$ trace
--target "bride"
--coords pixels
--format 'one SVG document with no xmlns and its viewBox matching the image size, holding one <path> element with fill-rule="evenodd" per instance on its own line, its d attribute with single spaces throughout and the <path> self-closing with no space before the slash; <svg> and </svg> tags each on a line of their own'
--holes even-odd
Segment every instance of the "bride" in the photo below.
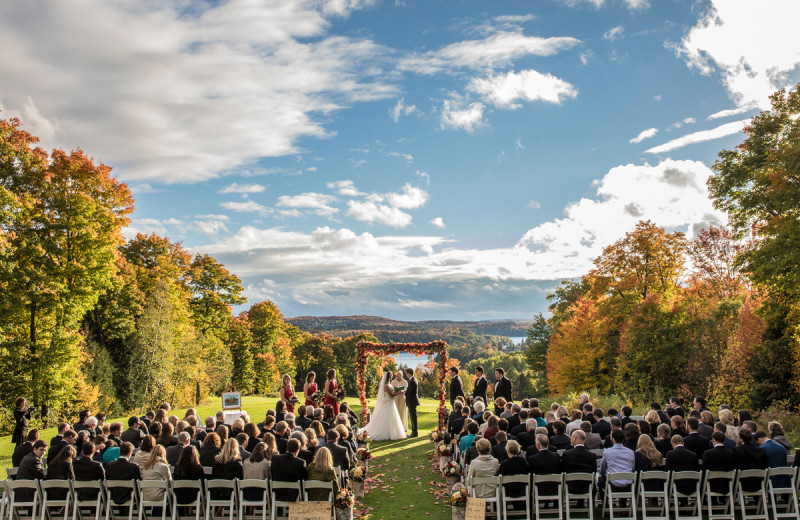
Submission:
<svg viewBox="0 0 800 520">
<path fill-rule="evenodd" d="M 365 428 L 373 440 L 377 441 L 388 440 L 398 440 L 406 438 L 405 427 L 402 423 L 396 406 L 393 398 L 395 393 L 389 382 L 389 372 L 385 372 L 379 387 L 376 404 L 372 413 L 370 421 Z"/>
</svg>

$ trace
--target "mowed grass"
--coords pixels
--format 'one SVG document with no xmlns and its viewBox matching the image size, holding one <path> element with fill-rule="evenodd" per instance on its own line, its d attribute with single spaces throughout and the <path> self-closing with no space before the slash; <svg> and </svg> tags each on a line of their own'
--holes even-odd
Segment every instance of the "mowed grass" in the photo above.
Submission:
<svg viewBox="0 0 800 520">
<path fill-rule="evenodd" d="M 356 510 L 370 515 L 373 520 L 403 519 L 421 517 L 439 519 L 451 518 L 451 511 L 445 500 L 438 500 L 432 492 L 440 490 L 430 482 L 443 483 L 445 479 L 439 474 L 433 472 L 430 458 L 433 452 L 433 445 L 429 439 L 429 433 L 438 423 L 437 409 L 438 401 L 423 398 L 418 409 L 419 437 L 398 441 L 373 442 L 371 448 L 373 459 L 369 462 L 368 479 L 366 484 L 367 494 L 356 504 Z M 274 409 L 277 398 L 249 396 L 243 398 L 243 408 L 254 422 L 261 422 L 269 409 Z M 7 476 L 5 468 L 10 467 L 14 447 L 9 436 L 0 437 L 0 473 L 3 479 Z M 214 415 L 220 408 L 220 403 L 213 404 L 209 402 L 195 408 L 201 418 Z M 48 442 L 57 434 L 56 427 L 42 430 L 40 438 Z M 362 411 L 357 399 L 347 399 L 357 413 Z M 170 412 L 183 418 L 186 408 L 174 410 Z M 127 428 L 127 417 L 110 419 L 106 422 L 122 421 Z M 374 400 L 369 400 L 369 407 L 374 406 Z"/>
</svg>

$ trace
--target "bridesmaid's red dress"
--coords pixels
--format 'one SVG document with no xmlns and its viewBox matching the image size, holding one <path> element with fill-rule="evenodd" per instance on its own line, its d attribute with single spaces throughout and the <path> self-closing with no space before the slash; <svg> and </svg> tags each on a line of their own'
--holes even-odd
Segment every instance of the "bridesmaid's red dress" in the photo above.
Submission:
<svg viewBox="0 0 800 520">
<path fill-rule="evenodd" d="M 326 395 L 325 401 L 325 405 L 329 404 L 333 406 L 334 416 L 339 415 L 339 403 L 336 399 Z M 333 393 L 338 387 L 336 381 L 332 380 L 329 387 L 328 392 Z"/>
</svg>

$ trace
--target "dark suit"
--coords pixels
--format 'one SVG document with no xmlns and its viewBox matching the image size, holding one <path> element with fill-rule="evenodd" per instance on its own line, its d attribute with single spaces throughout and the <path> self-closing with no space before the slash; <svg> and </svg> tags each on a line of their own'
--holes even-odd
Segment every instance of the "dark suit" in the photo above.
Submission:
<svg viewBox="0 0 800 520">
<path fill-rule="evenodd" d="M 74 473 L 72 467 L 72 463 L 68 461 L 62 460 L 49 465 L 48 464 L 47 473 L 48 480 L 74 480 Z M 65 500 L 67 495 L 67 490 L 55 489 L 48 490 L 48 499 L 57 500 Z"/>
<path fill-rule="evenodd" d="M 76 481 L 98 481 L 105 479 L 105 472 L 102 464 L 86 457 L 81 456 L 73 461 L 73 470 Z M 85 490 L 79 490 L 78 499 L 82 501 L 86 501 L 95 500 L 97 496 L 97 491 L 89 489 Z"/>
<path fill-rule="evenodd" d="M 714 430 L 713 426 L 700 422 L 698 428 L 698 433 L 702 436 L 710 439 L 713 434 Z"/>
<path fill-rule="evenodd" d="M 530 469 L 525 459 L 519 456 L 515 456 L 502 461 L 498 470 L 498 475 L 504 476 L 507 475 L 529 475 Z M 525 484 L 521 483 L 513 483 L 509 484 L 505 484 L 504 486 L 507 496 L 514 497 L 524 496 Z"/>
<path fill-rule="evenodd" d="M 558 453 L 548 450 L 544 450 L 538 452 L 527 460 L 531 473 L 544 475 L 557 474 L 561 473 L 561 458 Z M 552 495 L 556 493 L 557 485 L 553 483 L 538 484 L 540 493 L 546 495 Z"/>
<path fill-rule="evenodd" d="M 451 435 L 455 435 L 460 433 L 463 427 L 464 423 L 468 417 L 463 415 L 455 419 L 452 424 L 448 431 Z"/>
<path fill-rule="evenodd" d="M 16 480 L 44 480 L 45 477 L 41 459 L 31 452 L 23 458 L 18 469 Z M 16 491 L 16 500 L 20 502 L 29 502 L 33 500 L 35 493 L 34 489 L 21 489 Z"/>
<path fill-rule="evenodd" d="M 473 390 L 473 400 L 478 397 L 482 398 L 485 404 L 486 402 L 486 395 L 488 387 L 488 381 L 485 376 L 482 376 L 476 380 Z"/>
<path fill-rule="evenodd" d="M 31 442 L 25 441 L 27 442 L 17 445 L 13 452 L 12 457 L 12 467 L 17 468 L 20 464 L 23 458 L 28 454 L 32 452 L 32 446 L 33 446 Z"/>
<path fill-rule="evenodd" d="M 128 428 L 120 434 L 120 440 L 123 442 L 128 442 L 132 444 L 135 448 L 139 448 L 141 443 L 142 438 L 144 437 L 144 433 L 139 429 Z"/>
<path fill-rule="evenodd" d="M 512 415 L 507 418 L 508 424 L 509 429 L 518 427 L 521 423 L 520 424 L 520 419 L 518 414 L 513 414 L 515 415 Z"/>
<path fill-rule="evenodd" d="M 699 463 L 696 454 L 690 450 L 682 446 L 678 446 L 667 453 L 666 458 L 666 469 L 673 472 L 686 471 L 699 471 Z M 676 486 L 677 490 L 684 494 L 691 494 L 694 490 L 694 483 L 690 481 L 677 481 Z"/>
<path fill-rule="evenodd" d="M 526 450 L 531 446 L 535 445 L 535 439 L 536 435 L 534 430 L 530 430 L 523 433 L 520 433 L 517 437 L 517 442 L 520 444 L 522 452 Z"/>
<path fill-rule="evenodd" d="M 333 467 L 341 467 L 343 474 L 350 470 L 350 463 L 348 451 L 345 447 L 330 443 L 327 443 L 322 447 L 327 449 L 331 454 Z"/>
<path fill-rule="evenodd" d="M 465 397 L 463 389 L 462 382 L 460 376 L 456 375 L 452 379 L 450 385 L 450 399 L 451 407 L 454 407 L 455 398 L 459 396 Z"/>
<path fill-rule="evenodd" d="M 736 459 L 736 465 L 738 470 L 761 469 L 767 469 L 768 465 L 766 453 L 763 449 L 750 445 L 741 445 L 734 448 L 734 455 Z M 745 478 L 741 479 L 742 487 L 745 491 L 755 491 L 759 489 L 761 479 L 755 478 Z M 800 462 L 796 457 L 795 462 Z"/>
<path fill-rule="evenodd" d="M 709 443 L 710 439 L 702 436 L 699 433 L 693 432 L 683 438 L 684 444 L 685 447 L 697 455 L 698 459 L 702 459 L 704 454 L 710 447 Z"/>
<path fill-rule="evenodd" d="M 603 420 L 599 420 L 592 425 L 592 433 L 596 433 L 596 434 L 600 435 L 601 439 L 605 439 L 609 435 L 611 431 L 611 425 L 609 421 Z"/>
<path fill-rule="evenodd" d="M 296 425 L 300 427 L 304 430 L 308 428 L 313 421 L 314 420 L 306 416 L 301 416 L 303 417 L 296 417 L 295 422 Z"/>
<path fill-rule="evenodd" d="M 141 471 L 138 465 L 131 462 L 126 458 L 120 458 L 115 461 L 105 464 L 105 472 L 107 480 L 121 480 L 126 481 L 137 480 L 141 480 Z M 129 500 L 131 495 L 132 490 L 125 488 L 115 488 L 111 487 L 110 492 L 112 501 L 117 504 L 123 503 Z"/>
<path fill-rule="evenodd" d="M 512 402 L 512 385 L 510 380 L 504 376 L 500 380 L 495 383 L 494 388 L 494 398 L 496 401 L 499 397 L 503 397 L 507 402 Z"/>
<path fill-rule="evenodd" d="M 166 448 L 166 462 L 171 466 L 175 466 L 177 463 L 182 453 L 185 446 L 181 443 Z"/>
<path fill-rule="evenodd" d="M 597 456 L 582 445 L 578 445 L 571 449 L 564 452 L 561 459 L 563 473 L 597 473 Z M 583 494 L 587 492 L 589 485 L 583 482 L 571 482 L 568 486 L 569 493 Z"/>
<path fill-rule="evenodd" d="M 56 457 L 61 450 L 69 444 L 66 440 L 62 440 L 55 445 L 51 445 L 47 452 L 46 458 L 48 466 L 52 460 Z"/>
<path fill-rule="evenodd" d="M 420 404 L 418 396 L 418 383 L 413 375 L 408 381 L 408 385 L 405 393 L 405 397 L 409 420 L 410 422 L 411 435 L 418 436 L 417 413 L 417 408 Z"/>
<path fill-rule="evenodd" d="M 288 443 L 288 439 L 289 438 L 285 437 L 276 436 L 275 438 L 276 442 L 276 445 L 280 454 L 285 454 L 287 450 Z"/>
<path fill-rule="evenodd" d="M 783 467 L 787 465 L 787 452 L 785 448 L 772 440 L 767 440 L 760 447 L 766 452 L 768 466 L 771 468 L 778 467 Z M 791 484 L 789 478 L 784 476 L 771 477 L 773 485 L 777 487 L 787 487 Z"/>
<path fill-rule="evenodd" d="M 553 435 L 550 441 L 550 445 L 556 446 L 556 449 L 569 449 L 571 446 L 571 438 L 567 435 L 562 433 Z"/>
<path fill-rule="evenodd" d="M 243 468 L 241 460 L 231 460 L 225 463 L 215 463 L 212 467 L 211 479 L 215 479 L 232 480 L 238 478 L 239 480 L 243 479 Z M 233 490 L 225 489 L 211 489 L 211 498 L 215 500 L 223 500 L 229 498 Z"/>
<path fill-rule="evenodd" d="M 702 459 L 703 463 L 703 471 L 733 471 L 736 467 L 736 461 L 734 453 L 722 446 L 717 446 L 704 452 Z M 729 479 L 713 479 L 709 481 L 711 491 L 715 493 L 727 493 Z"/>
<path fill-rule="evenodd" d="M 501 464 L 508 459 L 508 455 L 506 450 L 507 442 L 499 443 L 491 447 L 491 455 L 497 459 Z M 527 465 L 526 463 L 526 469 Z M 527 468 L 526 472 L 527 473 Z"/>
<path fill-rule="evenodd" d="M 290 453 L 274 455 L 271 460 L 271 476 L 273 481 L 288 482 L 298 482 L 307 479 L 307 469 L 304 461 Z M 276 499 L 280 501 L 295 501 L 298 497 L 296 491 L 292 490 L 275 490 Z"/>
</svg>

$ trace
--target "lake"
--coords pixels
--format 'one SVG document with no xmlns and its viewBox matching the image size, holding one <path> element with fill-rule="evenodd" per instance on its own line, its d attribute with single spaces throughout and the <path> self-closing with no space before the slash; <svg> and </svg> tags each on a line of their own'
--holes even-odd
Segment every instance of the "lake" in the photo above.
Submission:
<svg viewBox="0 0 800 520">
<path fill-rule="evenodd" d="M 398 366 L 406 366 L 412 368 L 416 368 L 418 365 L 427 363 L 430 357 L 425 355 L 417 357 L 416 355 L 406 352 L 402 352 L 404 353 L 397 354 L 393 356 L 397 362 Z"/>
</svg>

